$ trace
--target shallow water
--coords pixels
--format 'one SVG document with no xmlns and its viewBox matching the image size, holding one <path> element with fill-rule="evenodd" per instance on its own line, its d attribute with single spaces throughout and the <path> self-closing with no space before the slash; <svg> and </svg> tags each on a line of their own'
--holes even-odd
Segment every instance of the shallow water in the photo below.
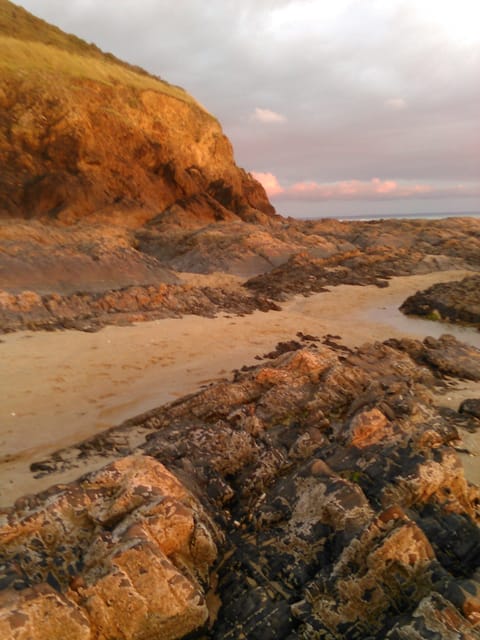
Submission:
<svg viewBox="0 0 480 640">
<path fill-rule="evenodd" d="M 371 307 L 359 313 L 359 318 L 369 321 L 378 322 L 389 326 L 408 337 L 415 337 L 422 340 L 428 335 L 438 339 L 441 335 L 449 334 L 461 341 L 480 349 L 480 332 L 476 328 L 457 325 L 450 323 L 427 320 L 420 317 L 408 316 L 399 311 L 399 307 L 403 300 L 399 300 L 397 304 L 391 304 L 380 307 Z M 480 453 L 480 432 L 470 433 L 461 429 L 461 435 L 465 452 L 460 453 L 466 477 L 471 482 L 480 485 L 479 461 Z M 480 392 L 480 383 L 471 381 L 463 381 L 441 398 L 440 403 L 456 410 L 464 399 L 470 397 L 478 397 Z"/>
<path fill-rule="evenodd" d="M 449 334 L 461 341 L 480 349 L 480 332 L 476 328 L 458 325 L 446 322 L 441 322 L 429 320 L 419 317 L 405 315 L 398 308 L 403 301 L 401 299 L 397 304 L 393 304 L 379 308 L 370 308 L 361 314 L 363 319 L 390 325 L 397 330 L 409 336 L 415 336 L 421 339 L 430 336 L 437 338 L 444 334 Z"/>
</svg>

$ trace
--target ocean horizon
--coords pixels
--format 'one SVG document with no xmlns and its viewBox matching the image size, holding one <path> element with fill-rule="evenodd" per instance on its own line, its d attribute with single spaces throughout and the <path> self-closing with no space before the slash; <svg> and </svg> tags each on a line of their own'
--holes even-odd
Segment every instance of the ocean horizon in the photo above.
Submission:
<svg viewBox="0 0 480 640">
<path fill-rule="evenodd" d="M 437 212 L 423 213 L 386 214 L 354 215 L 356 214 L 345 215 L 337 214 L 339 215 L 317 216 L 301 217 L 300 220 L 309 220 L 332 219 L 343 221 L 364 221 L 398 219 L 434 219 L 457 218 L 469 217 L 470 218 L 480 218 L 480 211 L 476 212 L 445 212 L 441 213 Z"/>
</svg>

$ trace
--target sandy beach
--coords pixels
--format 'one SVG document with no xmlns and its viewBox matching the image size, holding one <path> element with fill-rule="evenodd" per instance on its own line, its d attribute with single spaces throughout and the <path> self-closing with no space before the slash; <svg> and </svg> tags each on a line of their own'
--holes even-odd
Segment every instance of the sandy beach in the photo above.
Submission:
<svg viewBox="0 0 480 640">
<path fill-rule="evenodd" d="M 1 452 L 0 471 L 1 475 L 0 504 L 8 504 L 21 495 L 41 490 L 54 483 L 67 481 L 79 475 L 76 471 L 35 480 L 29 470 L 29 464 L 62 447 L 72 444 L 137 414 L 175 399 L 217 379 L 230 376 L 233 369 L 257 362 L 254 357 L 272 350 L 279 341 L 292 339 L 298 331 L 319 336 L 335 333 L 348 346 L 405 335 L 420 337 L 450 332 L 443 324 L 405 318 L 395 309 L 409 294 L 437 282 L 461 278 L 468 272 L 451 271 L 426 275 L 393 278 L 388 288 L 341 286 L 307 298 L 299 296 L 284 304 L 282 312 L 258 312 L 242 317 L 220 317 L 213 319 L 194 316 L 148 322 L 126 327 L 109 326 L 96 333 L 82 333 L 77 331 L 45 332 L 21 332 L 3 336 L 0 345 L 0 385 L 2 396 L 0 438 Z M 457 406 L 462 398 L 480 394 L 478 383 L 463 384 L 449 395 L 449 402 Z M 476 459 L 469 466 L 469 478 L 479 482 Z"/>
</svg>

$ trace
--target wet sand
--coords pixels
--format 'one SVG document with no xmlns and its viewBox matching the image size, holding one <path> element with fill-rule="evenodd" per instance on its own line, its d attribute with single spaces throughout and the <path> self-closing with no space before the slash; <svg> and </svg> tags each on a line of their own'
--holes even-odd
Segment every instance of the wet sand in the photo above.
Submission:
<svg viewBox="0 0 480 640">
<path fill-rule="evenodd" d="M 0 345 L 0 387 L 2 396 L 0 430 L 0 504 L 7 504 L 23 494 L 40 490 L 55 482 L 72 480 L 77 474 L 73 469 L 67 474 L 35 480 L 29 470 L 29 464 L 60 448 L 77 442 L 137 414 L 187 394 L 216 379 L 230 376 L 233 369 L 257 362 L 254 357 L 272 350 L 279 341 L 292 339 L 298 331 L 319 336 L 330 334 L 340 335 L 344 344 L 354 346 L 371 341 L 403 336 L 423 337 L 431 327 L 438 333 L 449 332 L 445 327 L 428 322 L 425 330 L 415 322 L 397 329 L 392 313 L 407 296 L 436 282 L 462 278 L 467 272 L 451 271 L 426 275 L 393 278 L 388 288 L 340 286 L 308 298 L 298 296 L 284 305 L 281 312 L 257 313 L 243 317 L 224 316 L 213 319 L 192 316 L 148 322 L 126 327 L 107 327 L 95 334 L 74 331 L 50 332 L 21 332 L 4 336 Z M 477 385 L 462 392 L 458 391 L 455 402 L 480 392 Z M 97 467 L 106 461 L 99 459 Z"/>
</svg>

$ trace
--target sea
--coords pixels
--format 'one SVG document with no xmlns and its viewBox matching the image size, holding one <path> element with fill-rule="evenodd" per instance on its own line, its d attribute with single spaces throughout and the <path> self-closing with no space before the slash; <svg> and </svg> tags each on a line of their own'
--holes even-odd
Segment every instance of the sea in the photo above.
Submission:
<svg viewBox="0 0 480 640">
<path fill-rule="evenodd" d="M 390 214 L 386 215 L 379 214 L 363 215 L 350 215 L 328 216 L 329 217 L 344 221 L 366 221 L 377 220 L 402 219 L 434 219 L 457 218 L 469 217 L 480 218 L 480 211 L 475 212 L 467 212 L 421 213 Z M 310 217 L 309 220 L 318 219 L 315 217 Z"/>
</svg>

